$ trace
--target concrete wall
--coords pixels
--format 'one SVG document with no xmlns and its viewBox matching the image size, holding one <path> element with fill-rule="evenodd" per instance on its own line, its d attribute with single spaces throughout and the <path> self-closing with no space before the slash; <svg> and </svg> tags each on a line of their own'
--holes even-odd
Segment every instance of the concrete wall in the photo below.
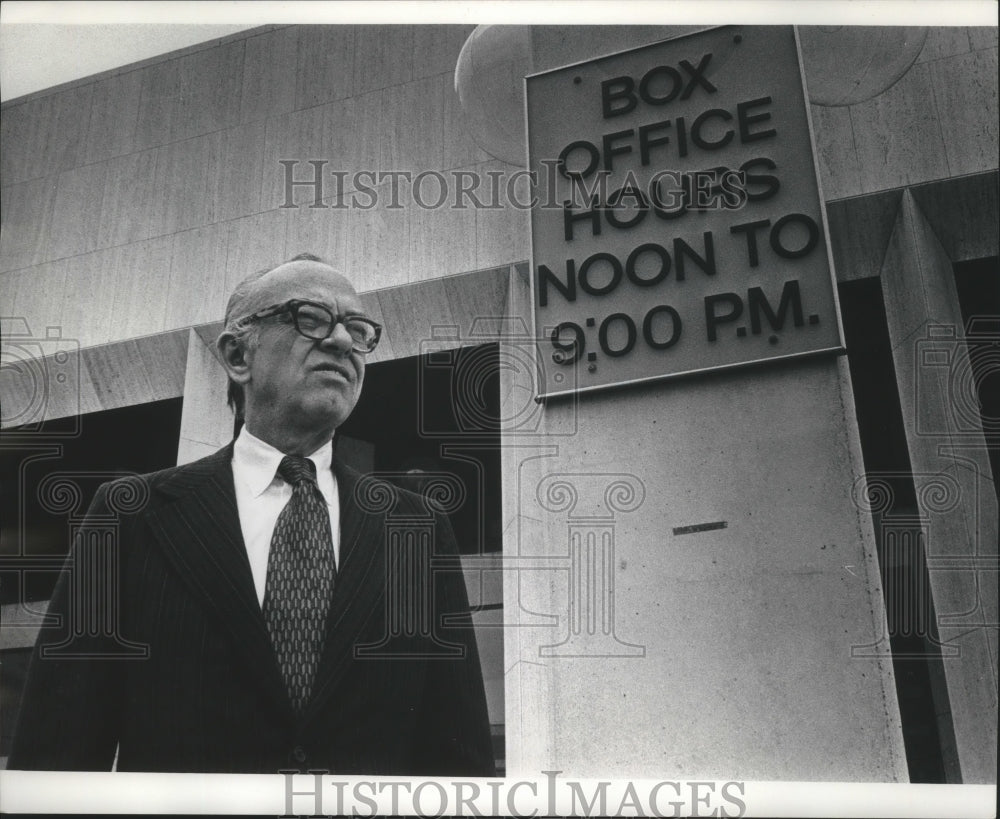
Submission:
<svg viewBox="0 0 1000 819">
<path fill-rule="evenodd" d="M 851 646 L 870 644 L 886 631 L 871 520 L 850 498 L 854 477 L 863 472 L 846 361 L 833 359 L 599 394 L 548 405 L 537 426 L 514 422 L 530 374 L 512 367 L 508 374 L 504 470 L 506 643 L 508 772 L 565 771 L 567 776 L 608 776 L 890 781 L 908 779 L 889 657 L 851 660 Z M 510 310 L 528 312 L 531 298 L 525 282 L 515 279 Z M 594 553 L 586 555 L 586 534 L 595 534 Z M 684 532 L 707 522 L 725 527 Z M 583 551 L 573 544 L 583 535 Z"/>
<path fill-rule="evenodd" d="M 988 28 L 931 29 L 916 63 L 893 86 L 871 100 L 842 107 L 812 107 L 817 155 L 826 199 L 835 200 L 998 168 L 997 28 Z"/>
<path fill-rule="evenodd" d="M 453 88 L 454 66 L 471 26 L 286 26 L 227 38 L 79 84 L 4 105 L 2 138 L 3 221 L 0 242 L 0 295 L 5 313 L 25 316 L 31 326 L 57 325 L 85 347 L 218 320 L 233 284 L 249 272 L 308 249 L 351 271 L 359 290 L 369 290 L 499 265 L 528 257 L 526 212 L 507 209 L 388 209 L 386 196 L 375 209 L 280 209 L 285 197 L 283 159 L 301 160 L 295 177 L 308 177 L 310 159 L 329 161 L 324 170 L 503 170 L 466 134 Z M 296 201 L 313 202 L 312 191 L 297 190 Z M 330 202 L 335 192 L 330 177 L 323 196 Z"/>
<path fill-rule="evenodd" d="M 233 284 L 247 272 L 309 248 L 352 271 L 362 291 L 510 263 L 528 258 L 527 211 L 510 208 L 387 208 L 385 195 L 374 209 L 284 209 L 284 159 L 300 160 L 296 178 L 309 178 L 308 159 L 329 160 L 325 170 L 464 170 L 510 174 L 518 169 L 490 158 L 468 135 L 453 88 L 454 66 L 470 26 L 285 26 L 244 33 L 3 105 L 2 230 L 0 237 L 0 298 L 7 312 L 26 317 L 32 326 L 58 325 L 84 347 L 215 321 Z M 997 167 L 996 29 L 932 29 L 916 64 L 898 83 L 874 100 L 843 108 L 812 108 L 825 197 L 834 200 Z M 535 70 L 680 33 L 684 27 L 541 28 L 534 35 Z M 312 191 L 298 188 L 296 202 L 312 202 Z M 331 205 L 334 188 L 323 191 Z"/>
<path fill-rule="evenodd" d="M 520 571 L 521 583 L 505 601 L 509 620 L 524 611 L 560 614 L 558 627 L 516 630 L 507 665 L 523 658 L 514 679 L 522 702 L 539 697 L 539 720 L 507 751 L 511 770 L 529 771 L 552 765 L 572 775 L 817 780 L 906 781 L 906 767 L 889 659 L 851 660 L 851 650 L 886 632 L 870 520 L 850 502 L 852 477 L 862 471 L 849 406 L 842 401 L 847 382 L 837 362 L 792 365 L 780 371 L 725 376 L 682 390 L 662 386 L 633 394 L 596 397 L 580 407 L 554 407 L 550 423 L 577 424 L 578 433 L 552 456 L 521 462 L 517 471 L 518 553 L 562 557 L 560 569 Z M 613 512 L 613 641 L 599 640 L 584 628 L 575 643 L 580 656 L 548 656 L 540 647 L 563 641 L 572 631 L 570 534 L 576 518 L 595 514 L 612 479 L 608 472 L 630 475 L 646 496 L 636 510 Z M 561 476 L 579 495 L 577 507 L 557 514 L 538 501 L 552 477 Z M 724 529 L 684 533 L 676 529 L 724 521 Z M 598 605 L 604 593 L 601 586 L 592 592 Z M 598 572 L 594 583 L 609 582 Z M 629 645 L 645 647 L 630 655 Z"/>
</svg>

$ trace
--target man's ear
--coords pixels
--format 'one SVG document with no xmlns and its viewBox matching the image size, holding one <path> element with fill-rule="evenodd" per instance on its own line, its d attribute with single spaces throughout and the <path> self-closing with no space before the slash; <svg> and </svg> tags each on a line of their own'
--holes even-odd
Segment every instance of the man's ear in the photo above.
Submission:
<svg viewBox="0 0 1000 819">
<path fill-rule="evenodd" d="M 224 331 L 217 339 L 216 344 L 220 361 L 226 370 L 230 380 L 239 384 L 246 384 L 250 379 L 250 364 L 251 354 L 243 346 L 235 335 L 229 331 Z"/>
</svg>

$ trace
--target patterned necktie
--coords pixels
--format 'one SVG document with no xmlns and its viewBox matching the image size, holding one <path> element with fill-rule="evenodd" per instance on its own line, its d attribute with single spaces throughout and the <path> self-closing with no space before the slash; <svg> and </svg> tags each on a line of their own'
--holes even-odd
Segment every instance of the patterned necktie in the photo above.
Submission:
<svg viewBox="0 0 1000 819">
<path fill-rule="evenodd" d="M 285 455 L 276 473 L 293 487 L 292 496 L 277 519 L 270 546 L 263 614 L 293 707 L 300 714 L 308 702 L 325 634 L 325 626 L 336 575 L 329 514 L 326 502 L 317 486 L 315 466 L 308 458 Z"/>
</svg>

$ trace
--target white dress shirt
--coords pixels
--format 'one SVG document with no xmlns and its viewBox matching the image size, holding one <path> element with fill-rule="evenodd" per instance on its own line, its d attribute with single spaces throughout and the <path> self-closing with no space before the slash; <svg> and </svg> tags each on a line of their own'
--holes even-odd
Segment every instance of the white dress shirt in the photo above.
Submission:
<svg viewBox="0 0 1000 819">
<path fill-rule="evenodd" d="M 244 425 L 234 445 L 232 463 L 236 498 L 241 527 L 259 604 L 263 605 L 271 539 L 279 514 L 291 498 L 293 488 L 275 473 L 285 454 L 249 433 Z M 339 567 L 339 500 L 336 479 L 331 469 L 332 441 L 307 456 L 316 466 L 318 488 L 326 501 L 330 517 L 334 560 Z"/>
</svg>

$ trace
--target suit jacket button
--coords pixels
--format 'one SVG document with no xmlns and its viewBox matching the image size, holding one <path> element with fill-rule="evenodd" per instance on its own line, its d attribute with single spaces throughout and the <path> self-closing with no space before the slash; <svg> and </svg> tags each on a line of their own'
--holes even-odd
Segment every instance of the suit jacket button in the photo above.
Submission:
<svg viewBox="0 0 1000 819">
<path fill-rule="evenodd" d="M 292 756 L 295 761 L 300 763 L 304 763 L 307 759 L 307 754 L 305 750 L 302 746 L 296 746 L 292 751 Z"/>
</svg>

